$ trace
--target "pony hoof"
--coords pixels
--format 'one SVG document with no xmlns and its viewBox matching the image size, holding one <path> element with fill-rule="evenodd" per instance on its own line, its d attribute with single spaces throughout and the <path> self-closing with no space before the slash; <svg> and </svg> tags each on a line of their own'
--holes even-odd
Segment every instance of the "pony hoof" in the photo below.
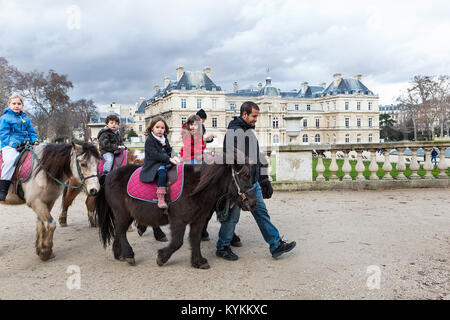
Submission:
<svg viewBox="0 0 450 320">
<path fill-rule="evenodd" d="M 125 258 L 122 256 L 121 256 L 118 258 L 116 259 L 120 261 L 123 262 L 125 261 Z"/>
<path fill-rule="evenodd" d="M 210 269 L 210 266 L 208 262 L 205 262 L 205 263 L 198 265 L 193 264 L 193 267 L 199 269 L 205 270 Z"/>
<path fill-rule="evenodd" d="M 205 270 L 210 269 L 210 265 L 207 263 L 205 263 L 201 265 L 200 264 L 199 269 L 201 269 Z"/>
<path fill-rule="evenodd" d="M 127 258 L 125 259 L 127 263 L 131 266 L 135 266 L 136 264 L 136 263 L 134 258 Z"/>
<path fill-rule="evenodd" d="M 164 263 L 158 256 L 157 261 L 157 265 L 160 266 L 160 267 L 164 265 Z"/>
<path fill-rule="evenodd" d="M 44 262 L 49 260 L 55 258 L 55 257 L 54 253 L 50 251 L 50 252 L 41 251 L 40 255 L 39 253 L 39 259 L 40 257 L 41 261 L 45 261 Z"/>
<path fill-rule="evenodd" d="M 60 226 L 62 227 L 66 227 L 69 225 L 66 223 L 61 223 L 60 221 Z"/>
</svg>

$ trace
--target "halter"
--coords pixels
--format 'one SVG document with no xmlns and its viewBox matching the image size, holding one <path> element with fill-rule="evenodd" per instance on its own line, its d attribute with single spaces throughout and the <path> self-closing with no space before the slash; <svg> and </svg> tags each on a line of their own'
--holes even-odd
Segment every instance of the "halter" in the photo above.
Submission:
<svg viewBox="0 0 450 320">
<path fill-rule="evenodd" d="M 31 151 L 31 152 L 33 156 L 41 167 L 46 173 L 48 175 L 55 181 L 65 187 L 73 189 L 78 189 L 84 186 L 86 180 L 92 178 L 97 177 L 97 175 L 93 175 L 86 178 L 84 178 L 79 165 L 78 157 L 76 155 L 75 157 L 77 172 L 79 176 L 81 183 L 81 185 L 77 186 L 72 186 L 67 184 L 52 176 L 41 162 L 40 160 L 34 151 L 34 149 L 29 144 L 25 145 L 24 149 Z"/>
<path fill-rule="evenodd" d="M 247 190 L 243 192 L 241 192 L 241 189 L 238 182 L 238 177 L 241 173 L 244 168 L 244 166 L 242 169 L 237 172 L 236 173 L 233 167 L 232 170 L 232 174 L 233 180 L 237 188 L 238 194 L 239 196 L 242 200 L 243 201 L 247 199 L 246 193 L 247 193 L 254 189 L 254 187 L 253 186 Z"/>
</svg>

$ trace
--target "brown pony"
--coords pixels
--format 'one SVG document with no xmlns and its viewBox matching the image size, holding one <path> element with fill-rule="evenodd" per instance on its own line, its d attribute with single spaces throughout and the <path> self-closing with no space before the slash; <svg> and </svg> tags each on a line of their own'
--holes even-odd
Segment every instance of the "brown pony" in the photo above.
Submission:
<svg viewBox="0 0 450 320">
<path fill-rule="evenodd" d="M 220 199 L 229 198 L 235 201 L 244 210 L 252 211 L 256 206 L 256 195 L 250 181 L 250 165 L 224 164 L 214 163 L 197 165 L 185 164 L 184 171 L 184 185 L 182 194 L 176 202 L 169 203 L 168 216 L 160 209 L 155 204 L 131 198 L 126 191 L 129 178 L 139 166 L 133 165 L 128 165 L 112 171 L 106 178 L 105 184 L 101 188 L 96 199 L 96 214 L 98 219 L 100 235 L 105 248 L 113 238 L 113 252 L 115 259 L 128 262 L 131 266 L 135 264 L 134 253 L 126 237 L 126 231 L 134 219 L 139 225 L 156 227 L 170 223 L 171 235 L 171 240 L 168 246 L 158 251 L 157 265 L 161 266 L 168 261 L 172 254 L 182 246 L 186 226 L 190 224 L 190 232 L 189 236 L 192 252 L 191 263 L 194 268 L 209 269 L 208 261 L 201 256 L 200 243 L 202 230 L 210 213 Z"/>
<path fill-rule="evenodd" d="M 67 220 L 68 208 L 71 206 L 76 197 L 80 194 L 81 190 L 65 187 L 63 192 L 62 201 L 62 210 L 59 216 L 58 220 L 61 227 L 68 227 Z M 95 197 L 88 195 L 86 199 L 85 204 L 87 209 L 88 219 L 91 227 L 98 227 L 96 219 L 94 217 L 95 201 Z M 133 164 L 142 165 L 144 161 L 143 159 L 139 159 L 135 152 L 135 150 L 131 149 L 127 149 L 127 157 L 126 164 Z M 166 236 L 164 232 L 159 228 L 153 228 L 155 240 L 159 241 L 164 242 L 168 241 Z M 71 178 L 68 183 L 68 185 L 73 186 L 77 185 L 75 178 Z M 141 232 L 142 227 L 138 226 L 138 233 L 142 236 L 143 232 Z"/>
</svg>

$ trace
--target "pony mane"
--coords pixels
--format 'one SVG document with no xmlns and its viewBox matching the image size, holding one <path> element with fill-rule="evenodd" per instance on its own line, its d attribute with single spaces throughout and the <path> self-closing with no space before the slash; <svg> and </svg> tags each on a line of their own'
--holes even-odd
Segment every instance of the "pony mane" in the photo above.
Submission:
<svg viewBox="0 0 450 320">
<path fill-rule="evenodd" d="M 209 165 L 204 163 L 201 168 L 206 168 L 201 171 L 199 183 L 191 193 L 190 196 L 194 196 L 215 185 L 219 183 L 220 179 L 221 179 L 226 175 L 227 167 L 226 165 L 213 164 Z"/>
<path fill-rule="evenodd" d="M 42 159 L 40 160 L 50 181 L 56 183 L 51 177 L 61 180 L 65 176 L 71 176 L 71 166 L 70 168 L 72 145 L 70 144 L 55 144 L 51 143 L 44 146 Z M 76 143 L 83 147 L 83 153 L 85 153 L 88 158 L 93 157 L 99 160 L 100 158 L 100 154 L 97 148 L 91 143 L 84 142 L 82 143 Z M 40 166 L 37 167 L 36 174 L 39 172 L 44 169 Z"/>
</svg>

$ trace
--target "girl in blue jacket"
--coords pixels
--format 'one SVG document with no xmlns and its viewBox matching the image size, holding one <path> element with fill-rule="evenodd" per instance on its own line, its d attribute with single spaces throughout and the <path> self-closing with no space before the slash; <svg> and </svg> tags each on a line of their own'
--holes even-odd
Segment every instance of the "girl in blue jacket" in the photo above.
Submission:
<svg viewBox="0 0 450 320">
<path fill-rule="evenodd" d="M 29 118 L 23 111 L 23 98 L 17 94 L 13 94 L 8 101 L 8 107 L 4 110 L 3 114 L 0 118 L 0 139 L 3 162 L 1 168 L 0 191 L 0 201 L 5 201 L 14 171 L 14 165 L 19 153 L 16 148 L 23 143 L 28 142 L 34 144 L 38 144 L 38 140 L 36 132 L 33 127 Z"/>
</svg>

